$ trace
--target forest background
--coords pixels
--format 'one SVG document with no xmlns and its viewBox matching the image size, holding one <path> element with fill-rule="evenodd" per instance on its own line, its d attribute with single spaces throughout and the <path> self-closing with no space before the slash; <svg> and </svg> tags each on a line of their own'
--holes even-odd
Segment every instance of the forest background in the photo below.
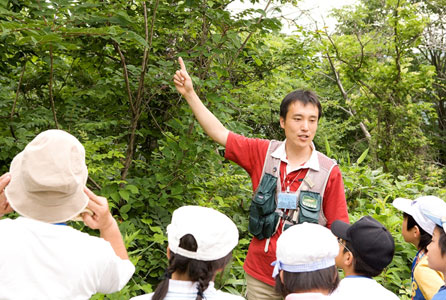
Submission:
<svg viewBox="0 0 446 300">
<path fill-rule="evenodd" d="M 354 6 L 333 11 L 338 24 L 332 31 L 318 25 L 301 27 L 295 19 L 280 18 L 282 4 L 300 5 L 298 1 L 268 1 L 263 9 L 248 9 L 233 15 L 226 8 L 230 0 L 141 1 L 117 0 L 0 0 L 0 172 L 6 172 L 12 159 L 39 132 L 52 128 L 64 129 L 79 138 L 86 148 L 90 187 L 109 199 L 113 214 L 117 218 L 136 271 L 131 281 L 121 292 L 106 296 L 97 294 L 92 299 L 127 299 L 132 296 L 152 291 L 164 273 L 166 262 L 165 251 L 167 244 L 165 230 L 173 210 L 185 204 L 194 204 L 214 207 L 230 216 L 238 226 L 241 236 L 230 267 L 215 281 L 223 290 L 243 295 L 245 287 L 242 266 L 250 239 L 247 228 L 247 220 L 252 190 L 249 178 L 244 170 L 222 158 L 223 149 L 209 139 L 195 120 L 187 104 L 174 89 L 172 79 L 179 55 L 183 57 L 199 94 L 209 108 L 231 130 L 252 137 L 284 139 L 278 120 L 279 103 L 287 93 L 298 88 L 314 89 L 322 100 L 324 111 L 315 140 L 316 148 L 337 160 L 342 170 L 351 222 L 363 215 L 372 215 L 388 227 L 396 240 L 396 252 L 393 262 L 377 279 L 403 299 L 408 299 L 410 291 L 410 265 L 416 250 L 402 239 L 400 231 L 402 216 L 390 205 L 394 198 L 434 194 L 445 200 L 446 167 L 446 0 L 361 0 Z M 294 33 L 286 35 L 280 32 L 283 20 L 294 26 Z"/>
</svg>

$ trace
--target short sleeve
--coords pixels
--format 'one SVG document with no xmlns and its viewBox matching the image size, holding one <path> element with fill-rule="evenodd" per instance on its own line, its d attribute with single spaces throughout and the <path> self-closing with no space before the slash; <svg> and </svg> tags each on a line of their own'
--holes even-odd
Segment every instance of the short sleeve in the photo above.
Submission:
<svg viewBox="0 0 446 300">
<path fill-rule="evenodd" d="M 135 271 L 135 267 L 130 260 L 126 259 L 122 259 L 115 254 L 110 244 L 106 242 L 107 246 L 110 248 L 103 252 L 103 260 L 104 267 L 101 276 L 99 280 L 98 292 L 107 294 L 116 292 L 122 289 L 128 282 L 132 276 Z"/>
<path fill-rule="evenodd" d="M 349 223 L 349 220 L 345 195 L 344 188 L 341 171 L 337 165 L 332 168 L 324 193 L 324 197 L 323 206 L 324 214 L 327 219 L 327 227 L 330 228 L 332 223 L 336 220 L 340 220 Z"/>
<path fill-rule="evenodd" d="M 258 184 L 262 172 L 266 154 L 270 141 L 256 138 L 249 138 L 230 132 L 227 139 L 225 154 L 225 158 L 234 162 L 246 170 L 251 178 L 253 186 L 253 190 L 255 190 Z"/>
</svg>

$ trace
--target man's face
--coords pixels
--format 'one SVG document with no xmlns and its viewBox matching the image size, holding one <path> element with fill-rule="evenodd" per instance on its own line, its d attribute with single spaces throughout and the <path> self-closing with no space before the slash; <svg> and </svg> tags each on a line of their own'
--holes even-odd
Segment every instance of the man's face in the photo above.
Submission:
<svg viewBox="0 0 446 300">
<path fill-rule="evenodd" d="M 432 242 L 428 245 L 427 249 L 428 251 L 427 255 L 428 259 L 428 264 L 430 268 L 444 273 L 446 272 L 446 256 L 442 256 L 439 243 L 440 229 L 436 227 L 433 234 L 432 238 Z"/>
<path fill-rule="evenodd" d="M 318 124 L 318 108 L 313 104 L 309 103 L 305 105 L 301 101 L 296 101 L 289 105 L 287 114 L 285 120 L 282 116 L 280 119 L 280 126 L 284 129 L 287 142 L 292 147 L 300 150 L 310 146 L 316 133 Z"/>
</svg>

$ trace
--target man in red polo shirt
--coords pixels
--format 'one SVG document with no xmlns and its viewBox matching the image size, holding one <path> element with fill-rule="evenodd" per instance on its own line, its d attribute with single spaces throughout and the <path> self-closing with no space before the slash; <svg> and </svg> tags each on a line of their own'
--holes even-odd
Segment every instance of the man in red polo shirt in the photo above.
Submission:
<svg viewBox="0 0 446 300">
<path fill-rule="evenodd" d="M 281 295 L 275 291 L 271 264 L 276 258 L 276 243 L 285 226 L 299 223 L 308 220 L 330 227 L 332 222 L 336 220 L 348 221 L 348 215 L 341 172 L 335 162 L 315 150 L 313 141 L 322 112 L 320 103 L 313 92 L 300 90 L 292 92 L 283 99 L 280 109 L 280 124 L 285 132 L 286 140 L 282 142 L 248 138 L 229 131 L 203 104 L 195 92 L 191 79 L 181 58 L 178 59 L 181 67 L 174 76 L 174 82 L 177 89 L 185 98 L 203 129 L 212 139 L 225 147 L 225 158 L 234 161 L 248 172 L 251 177 L 255 198 L 263 199 L 269 180 L 275 200 L 274 211 L 265 217 L 251 206 L 250 221 L 250 229 L 251 233 L 261 227 L 259 234 L 254 233 L 244 265 L 247 276 L 247 300 L 282 299 Z M 264 218 L 269 216 L 278 216 L 269 229 Z M 263 180 L 267 172 L 272 174 L 267 180 Z M 270 194 L 267 190 L 265 195 Z"/>
</svg>

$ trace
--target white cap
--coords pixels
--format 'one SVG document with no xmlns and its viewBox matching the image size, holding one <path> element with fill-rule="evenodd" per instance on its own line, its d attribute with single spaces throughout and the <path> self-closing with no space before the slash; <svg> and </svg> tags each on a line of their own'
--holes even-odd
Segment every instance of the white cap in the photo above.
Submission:
<svg viewBox="0 0 446 300">
<path fill-rule="evenodd" d="M 276 256 L 277 260 L 273 263 L 274 267 L 273 277 L 276 277 L 280 270 L 284 270 L 290 272 L 309 272 L 327 268 L 335 265 L 335 259 L 339 251 L 339 246 L 336 238 L 329 229 L 317 224 L 304 223 L 292 226 L 282 233 L 277 242 Z"/>
<path fill-rule="evenodd" d="M 211 208 L 196 206 L 183 206 L 174 211 L 172 217 L 171 224 L 168 225 L 167 230 L 169 248 L 173 253 L 181 255 L 188 258 L 205 261 L 210 261 L 222 258 L 229 254 L 238 243 L 238 231 L 236 225 L 225 215 Z M 187 234 L 191 234 L 195 239 L 197 243 L 197 252 L 191 251 L 179 247 L 180 239 Z"/>
<path fill-rule="evenodd" d="M 432 197 L 436 199 L 431 200 L 428 204 L 423 206 L 421 210 L 424 216 L 428 218 L 437 225 L 443 228 L 443 229 L 446 233 L 446 203 L 441 199 L 436 197 Z"/>
<path fill-rule="evenodd" d="M 435 227 L 435 223 L 424 215 L 421 211 L 424 207 L 430 205 L 430 203 L 435 202 L 439 200 L 442 201 L 438 197 L 432 196 L 422 196 L 412 201 L 412 200 L 404 198 L 396 198 L 392 203 L 394 207 L 408 214 L 413 217 L 416 222 L 423 230 L 432 235 Z"/>
</svg>

